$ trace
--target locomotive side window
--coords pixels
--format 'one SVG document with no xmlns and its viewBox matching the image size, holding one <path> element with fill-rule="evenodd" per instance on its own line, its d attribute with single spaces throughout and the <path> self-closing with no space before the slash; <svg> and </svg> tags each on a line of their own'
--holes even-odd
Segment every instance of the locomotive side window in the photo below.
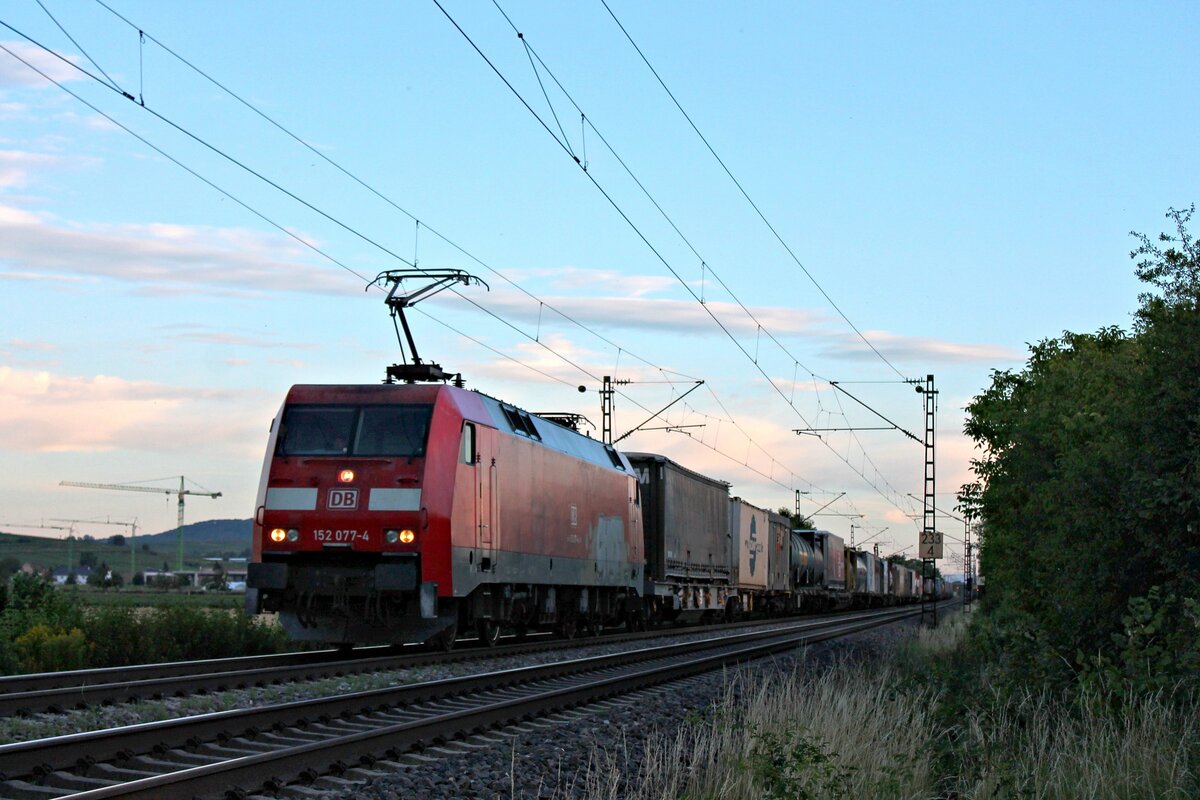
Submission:
<svg viewBox="0 0 1200 800">
<path fill-rule="evenodd" d="M 501 408 L 506 418 L 516 433 L 522 434 L 536 440 L 541 440 L 541 436 L 538 432 L 528 413 L 519 409 L 502 404 Z"/>
<path fill-rule="evenodd" d="M 464 422 L 461 443 L 460 462 L 467 464 L 472 464 L 476 463 L 475 424 L 470 422 Z"/>
<path fill-rule="evenodd" d="M 624 470 L 624 466 L 615 448 L 610 445 L 606 445 L 605 449 L 614 467 L 621 470 Z"/>
<path fill-rule="evenodd" d="M 419 457 L 424 455 L 432 407 L 428 405 L 381 405 L 351 406 L 290 406 L 285 410 L 276 448 L 277 456 L 341 456 L 345 455 Z"/>
</svg>

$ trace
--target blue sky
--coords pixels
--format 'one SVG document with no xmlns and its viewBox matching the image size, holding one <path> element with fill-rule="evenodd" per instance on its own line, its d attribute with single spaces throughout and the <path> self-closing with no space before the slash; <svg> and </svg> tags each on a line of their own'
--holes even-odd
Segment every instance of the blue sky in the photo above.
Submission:
<svg viewBox="0 0 1200 800">
<path fill-rule="evenodd" d="M 109 2 L 133 27 L 90 0 L 32 0 L 11 0 L 0 21 L 146 103 L 144 109 L 5 28 L 0 42 L 96 107 L 93 111 L 4 51 L 0 58 L 0 521 L 137 516 L 146 531 L 172 527 L 175 509 L 165 496 L 59 488 L 60 479 L 124 483 L 182 474 L 224 497 L 190 501 L 188 520 L 251 516 L 268 422 L 291 383 L 376 382 L 398 354 L 382 297 L 357 278 L 401 265 L 381 247 L 425 267 L 468 268 L 492 287 L 463 290 L 490 315 L 446 293 L 422 304 L 413 319 L 421 354 L 465 375 L 468 385 L 536 411 L 581 411 L 599 425 L 598 378 L 606 374 L 634 381 L 617 400 L 617 433 L 637 425 L 700 378 L 707 383 L 666 415 L 689 432 L 640 431 L 621 444 L 658 452 L 734 484 L 734 493 L 765 507 L 791 506 L 798 488 L 808 512 L 844 493 L 820 525 L 912 552 L 922 475 L 922 449 L 894 431 L 795 436 L 794 427 L 870 427 L 881 424 L 827 385 L 831 379 L 920 436 L 921 400 L 898 378 L 937 375 L 939 491 L 951 492 L 969 477 L 970 443 L 961 436 L 962 408 L 996 370 L 1020 367 L 1028 341 L 1128 321 L 1139 289 L 1131 271 L 1129 230 L 1163 231 L 1165 210 L 1197 199 L 1195 3 L 946 4 L 608 3 L 671 91 L 795 256 L 781 247 L 657 82 L 601 3 L 443 3 L 445 10 L 588 170 L 583 172 L 434 3 Z M 164 51 L 161 42 L 387 198 L 381 200 Z M 283 186 L 345 227 L 281 194 L 150 114 L 154 112 Z M 260 214 L 206 185 L 96 111 L 149 141 Z M 607 141 L 683 234 L 681 240 L 603 144 Z M 869 352 L 804 270 L 889 362 Z M 501 8 L 549 70 L 536 71 Z M 587 115 L 586 128 L 556 80 Z"/>
</svg>

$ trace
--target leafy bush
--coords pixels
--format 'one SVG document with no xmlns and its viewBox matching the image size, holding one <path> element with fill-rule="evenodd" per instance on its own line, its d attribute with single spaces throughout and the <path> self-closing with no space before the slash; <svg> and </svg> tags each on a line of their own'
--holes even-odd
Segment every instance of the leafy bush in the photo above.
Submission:
<svg viewBox="0 0 1200 800">
<path fill-rule="evenodd" d="M 95 644 L 94 665 L 115 665 L 250 655 L 279 652 L 287 648 L 288 643 L 281 629 L 260 619 L 224 610 L 173 606 L 146 610 L 112 607 L 92 610 L 83 626 L 89 640 Z"/>
<path fill-rule="evenodd" d="M 281 652 L 290 646 L 281 628 L 263 619 L 248 617 L 236 610 L 174 606 L 150 609 L 120 605 L 84 608 L 75 592 L 58 590 L 43 576 L 18 573 L 11 582 L 8 607 L 0 609 L 0 673 L 85 668 L 190 659 L 213 658 Z"/>
<path fill-rule="evenodd" d="M 23 672 L 41 672 L 79 669 L 89 665 L 91 647 L 80 629 L 74 627 L 68 631 L 37 624 L 14 640 L 14 649 L 18 667 Z"/>
<path fill-rule="evenodd" d="M 1200 689 L 1200 603 L 1195 599 L 1162 592 L 1161 587 L 1153 587 L 1147 596 L 1132 598 L 1122 619 L 1122 630 L 1112 635 L 1112 650 L 1098 653 L 1085 673 L 1085 682 L 1089 687 L 1125 700 L 1136 696 L 1190 688 Z"/>
<path fill-rule="evenodd" d="M 832 800 L 852 797 L 851 776 L 853 768 L 840 765 L 835 756 L 818 737 L 806 733 L 796 721 L 789 721 L 780 729 L 756 728 L 751 731 L 751 748 L 743 763 L 743 768 L 749 771 L 764 797 L 770 800 Z"/>
</svg>

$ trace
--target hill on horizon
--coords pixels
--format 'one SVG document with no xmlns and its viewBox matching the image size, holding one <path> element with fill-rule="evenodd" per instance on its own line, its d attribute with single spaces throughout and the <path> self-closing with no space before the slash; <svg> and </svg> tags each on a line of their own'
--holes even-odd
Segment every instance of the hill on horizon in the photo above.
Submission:
<svg viewBox="0 0 1200 800">
<path fill-rule="evenodd" d="M 244 519 L 219 519 L 187 524 L 182 527 L 185 545 L 202 543 L 243 547 L 250 547 L 252 532 L 252 518 Z M 139 542 L 145 541 L 158 545 L 173 545 L 177 540 L 178 533 L 175 528 L 157 533 L 138 536 Z"/>
<path fill-rule="evenodd" d="M 21 563 L 30 563 L 43 568 L 52 568 L 79 559 L 84 552 L 94 552 L 101 560 L 123 569 L 129 562 L 129 546 L 127 536 L 123 545 L 111 545 L 111 536 L 85 538 L 78 536 L 72 548 L 63 537 L 6 531 L 0 526 L 0 554 Z M 211 520 L 184 525 L 183 531 L 185 560 L 195 567 L 202 559 L 213 557 L 237 558 L 250 556 L 252 537 L 252 519 Z M 175 564 L 178 539 L 177 530 L 136 536 L 139 566 L 156 567 L 161 563 Z"/>
</svg>

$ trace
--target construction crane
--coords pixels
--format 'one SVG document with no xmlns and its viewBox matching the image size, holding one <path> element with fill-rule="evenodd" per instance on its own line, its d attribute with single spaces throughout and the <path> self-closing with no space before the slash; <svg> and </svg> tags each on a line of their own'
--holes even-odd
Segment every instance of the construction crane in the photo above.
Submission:
<svg viewBox="0 0 1200 800">
<path fill-rule="evenodd" d="M 21 528 L 38 528 L 45 529 L 64 530 L 68 532 L 67 540 L 68 546 L 68 553 L 67 557 L 68 563 L 68 573 L 72 572 L 73 564 L 74 525 L 65 526 L 40 524 L 35 524 L 8 522 L 0 522 L 0 525 L 4 525 Z"/>
<path fill-rule="evenodd" d="M 110 484 L 89 482 L 61 481 L 59 485 L 72 487 L 147 492 L 171 495 L 177 495 L 177 527 L 178 535 L 177 558 L 177 571 L 183 571 L 183 535 L 185 500 L 185 495 L 200 495 L 209 497 L 214 499 L 222 496 L 222 492 L 197 491 L 186 489 L 184 476 L 179 476 L 180 484 L 178 489 L 169 489 L 128 484 Z"/>
<path fill-rule="evenodd" d="M 130 530 L 130 544 L 131 550 L 130 573 L 130 582 L 132 583 L 133 577 L 136 573 L 136 532 L 138 527 L 136 517 L 132 522 L 112 521 L 110 517 L 102 521 L 94 519 L 72 519 L 52 518 L 52 521 L 66 522 L 76 524 L 99 525 L 116 525 L 125 527 Z"/>
</svg>

